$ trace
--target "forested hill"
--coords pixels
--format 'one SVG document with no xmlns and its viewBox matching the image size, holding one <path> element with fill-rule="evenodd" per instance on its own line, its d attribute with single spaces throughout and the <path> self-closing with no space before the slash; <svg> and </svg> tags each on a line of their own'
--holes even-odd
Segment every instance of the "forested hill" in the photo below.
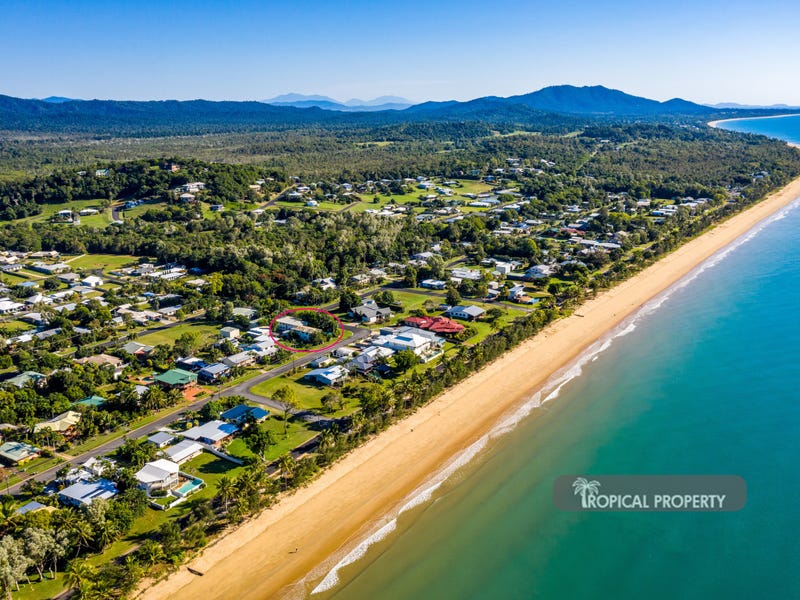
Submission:
<svg viewBox="0 0 800 600">
<path fill-rule="evenodd" d="M 510 98 L 486 97 L 466 102 L 428 102 L 402 110 L 345 113 L 313 107 L 305 108 L 272 105 L 261 102 L 208 101 L 204 100 L 176 101 L 65 100 L 54 102 L 0 96 L 0 132 L 43 132 L 67 134 L 135 136 L 193 135 L 211 133 L 266 131 L 307 128 L 323 128 L 328 130 L 383 127 L 416 123 L 439 123 L 480 122 L 512 131 L 515 127 L 544 132 L 562 132 L 576 129 L 588 124 L 638 120 L 675 122 L 745 115 L 740 111 L 714 109 L 678 99 L 662 102 L 634 96 L 600 86 L 589 87 L 557 86 Z"/>
</svg>

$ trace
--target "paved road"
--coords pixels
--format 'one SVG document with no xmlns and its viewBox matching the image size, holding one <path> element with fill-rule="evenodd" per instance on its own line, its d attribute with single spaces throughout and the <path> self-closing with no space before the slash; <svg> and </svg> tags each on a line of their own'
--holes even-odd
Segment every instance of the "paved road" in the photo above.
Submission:
<svg viewBox="0 0 800 600">
<path fill-rule="evenodd" d="M 33 479 L 44 482 L 54 479 L 58 470 L 67 465 L 76 466 L 83 463 L 90 458 L 108 454 L 122 445 L 126 437 L 134 439 L 149 435 L 173 422 L 177 414 L 183 412 L 198 411 L 210 401 L 221 396 L 241 395 L 253 401 L 282 412 L 282 406 L 268 398 L 251 392 L 251 388 L 262 382 L 285 373 L 331 351 L 329 350 L 305 353 L 295 361 L 277 367 L 246 381 L 196 401 L 189 405 L 178 409 L 148 424 L 129 431 L 125 431 L 125 435 L 105 443 L 95 449 L 76 456 L 67 462 L 55 466 L 34 476 Z M 347 324 L 344 329 L 353 332 L 352 336 L 337 343 L 335 348 L 361 340 L 371 333 L 368 329 Z M 330 419 L 305 411 L 293 411 L 292 413 L 309 422 L 327 423 Z M 19 491 L 24 481 L 9 486 L 8 493 L 14 494 Z"/>
<path fill-rule="evenodd" d="M 317 358 L 326 355 L 335 349 L 345 345 L 354 343 L 363 339 L 371 333 L 369 329 L 351 325 L 345 325 L 345 330 L 352 332 L 352 336 L 342 340 L 333 347 L 326 350 L 298 354 L 295 360 L 270 370 L 263 374 L 221 391 L 218 395 L 225 397 L 235 395 L 240 395 L 252 401 L 269 407 L 275 410 L 283 411 L 282 405 L 269 398 L 252 392 L 252 388 L 265 381 L 289 372 L 295 368 L 303 366 Z M 291 414 L 297 414 L 308 422 L 327 421 L 328 419 L 312 413 L 295 411 Z"/>
</svg>

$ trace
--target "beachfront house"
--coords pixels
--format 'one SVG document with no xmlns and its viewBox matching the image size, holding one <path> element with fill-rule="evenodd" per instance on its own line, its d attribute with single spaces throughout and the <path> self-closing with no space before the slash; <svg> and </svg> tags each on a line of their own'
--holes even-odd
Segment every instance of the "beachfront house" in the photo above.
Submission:
<svg viewBox="0 0 800 600">
<path fill-rule="evenodd" d="M 240 430 L 237 426 L 220 420 L 214 420 L 201 425 L 193 427 L 180 434 L 187 439 L 214 446 L 219 446 L 225 440 Z"/>
<path fill-rule="evenodd" d="M 108 500 L 117 495 L 118 491 L 115 483 L 105 479 L 101 478 L 94 481 L 79 481 L 63 489 L 58 493 L 58 497 L 62 504 L 78 507 L 83 507 L 91 505 L 93 501 L 99 498 Z"/>
<path fill-rule="evenodd" d="M 333 386 L 343 382 L 350 373 L 345 368 L 340 365 L 336 365 L 331 367 L 325 368 L 315 369 L 306 374 L 304 378 L 314 381 L 323 385 Z"/>
<path fill-rule="evenodd" d="M 149 497 L 156 491 L 167 490 L 177 485 L 179 477 L 179 465 L 169 460 L 163 459 L 159 459 L 154 461 L 146 463 L 134 476 L 138 483 L 138 487 L 144 490 Z"/>
<path fill-rule="evenodd" d="M 460 305 L 450 308 L 446 313 L 446 315 L 455 319 L 473 321 L 482 317 L 485 312 L 483 308 L 473 305 Z"/>
</svg>

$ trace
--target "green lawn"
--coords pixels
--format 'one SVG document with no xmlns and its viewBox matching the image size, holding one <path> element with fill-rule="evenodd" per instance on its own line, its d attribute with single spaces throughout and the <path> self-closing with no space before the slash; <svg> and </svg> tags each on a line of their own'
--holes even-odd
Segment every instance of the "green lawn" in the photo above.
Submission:
<svg viewBox="0 0 800 600">
<path fill-rule="evenodd" d="M 206 487 L 191 495 L 188 499 L 172 509 L 165 511 L 148 507 L 145 514 L 134 522 L 133 526 L 125 537 L 112 544 L 102 553 L 91 558 L 88 562 L 95 565 L 103 564 L 126 553 L 139 544 L 166 521 L 178 519 L 190 512 L 197 503 L 212 498 L 216 493 L 217 482 L 224 474 L 234 478 L 244 471 L 245 467 L 236 465 L 209 453 L 205 452 L 197 457 L 181 465 L 181 471 L 194 475 L 204 480 Z"/>
<path fill-rule="evenodd" d="M 445 302 L 445 291 L 441 290 L 430 290 L 437 296 L 432 296 L 427 294 L 401 291 L 396 291 L 392 290 L 395 300 L 403 305 L 404 314 L 407 316 L 411 311 L 415 310 L 422 309 L 426 302 L 430 301 L 434 302 L 436 306 Z"/>
<path fill-rule="evenodd" d="M 271 431 L 277 444 L 271 447 L 266 455 L 268 460 L 273 460 L 316 436 L 316 432 L 309 429 L 305 423 L 296 419 L 290 418 L 288 428 L 288 437 L 284 437 L 284 424 L 281 415 L 276 414 L 258 426 L 263 429 Z M 249 450 L 243 438 L 239 437 L 233 440 L 226 446 L 225 451 L 233 456 L 244 459 L 250 458 L 254 454 Z"/>
<path fill-rule="evenodd" d="M 63 260 L 71 266 L 73 270 L 92 269 L 114 270 L 126 266 L 132 266 L 138 264 L 140 258 L 130 255 L 91 254 L 86 254 L 71 258 L 63 257 Z"/>
<path fill-rule="evenodd" d="M 303 379 L 303 375 L 309 371 L 303 368 L 300 372 L 293 375 L 287 374 L 264 381 L 253 387 L 251 391 L 256 394 L 271 398 L 275 391 L 281 387 L 288 386 L 293 389 L 296 395 L 299 407 L 306 409 L 320 409 L 321 405 L 320 400 L 330 389 L 324 386 L 313 384 Z"/>
<path fill-rule="evenodd" d="M 152 208 L 157 210 L 165 208 L 168 205 L 164 202 L 147 202 L 131 209 L 124 209 L 125 202 L 120 203 L 120 213 L 122 220 L 137 218 Z"/>
<path fill-rule="evenodd" d="M 31 575 L 31 583 L 30 585 L 25 582 L 20 582 L 20 590 L 12 593 L 12 597 L 16 600 L 47 600 L 57 597 L 65 588 L 64 577 L 63 573 L 57 572 L 55 579 L 46 579 L 42 582 L 37 581 L 39 575 Z M 49 571 L 47 575 L 49 578 Z"/>
<path fill-rule="evenodd" d="M 14 220 L 15 223 L 26 223 L 46 221 L 61 210 L 71 210 L 77 212 L 85 208 L 95 208 L 99 210 L 102 199 L 91 199 L 87 200 L 79 200 L 56 204 L 46 204 L 42 205 L 42 212 L 41 214 Z M 81 217 L 81 224 L 82 224 L 87 217 Z"/>
<path fill-rule="evenodd" d="M 149 345 L 168 344 L 172 344 L 182 335 L 189 332 L 194 332 L 200 335 L 202 345 L 205 344 L 219 337 L 219 333 L 220 329 L 219 325 L 202 322 L 191 322 L 189 323 L 183 323 L 152 333 L 147 334 L 146 330 L 136 338 L 136 341 Z"/>
</svg>

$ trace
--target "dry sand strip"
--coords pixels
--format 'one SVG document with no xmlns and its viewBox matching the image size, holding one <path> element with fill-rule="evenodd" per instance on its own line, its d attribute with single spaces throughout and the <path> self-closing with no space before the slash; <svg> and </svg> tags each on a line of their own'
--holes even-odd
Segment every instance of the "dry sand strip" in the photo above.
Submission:
<svg viewBox="0 0 800 600">
<path fill-rule="evenodd" d="M 485 434 L 504 415 L 530 398 L 552 375 L 572 362 L 587 348 L 647 302 L 764 219 L 800 197 L 800 178 L 759 204 L 735 216 L 688 243 L 634 277 L 586 302 L 580 309 L 581 318 L 570 317 L 552 324 L 540 334 L 508 353 L 346 456 L 306 487 L 281 500 L 279 504 L 216 541 L 188 565 L 205 576 L 192 575 L 185 566 L 166 579 L 143 591 L 140 597 L 149 600 L 170 598 L 215 599 L 272 599 L 287 594 L 296 583 L 323 562 L 357 545 L 367 528 L 401 505 L 404 499 L 465 448 Z"/>
</svg>

